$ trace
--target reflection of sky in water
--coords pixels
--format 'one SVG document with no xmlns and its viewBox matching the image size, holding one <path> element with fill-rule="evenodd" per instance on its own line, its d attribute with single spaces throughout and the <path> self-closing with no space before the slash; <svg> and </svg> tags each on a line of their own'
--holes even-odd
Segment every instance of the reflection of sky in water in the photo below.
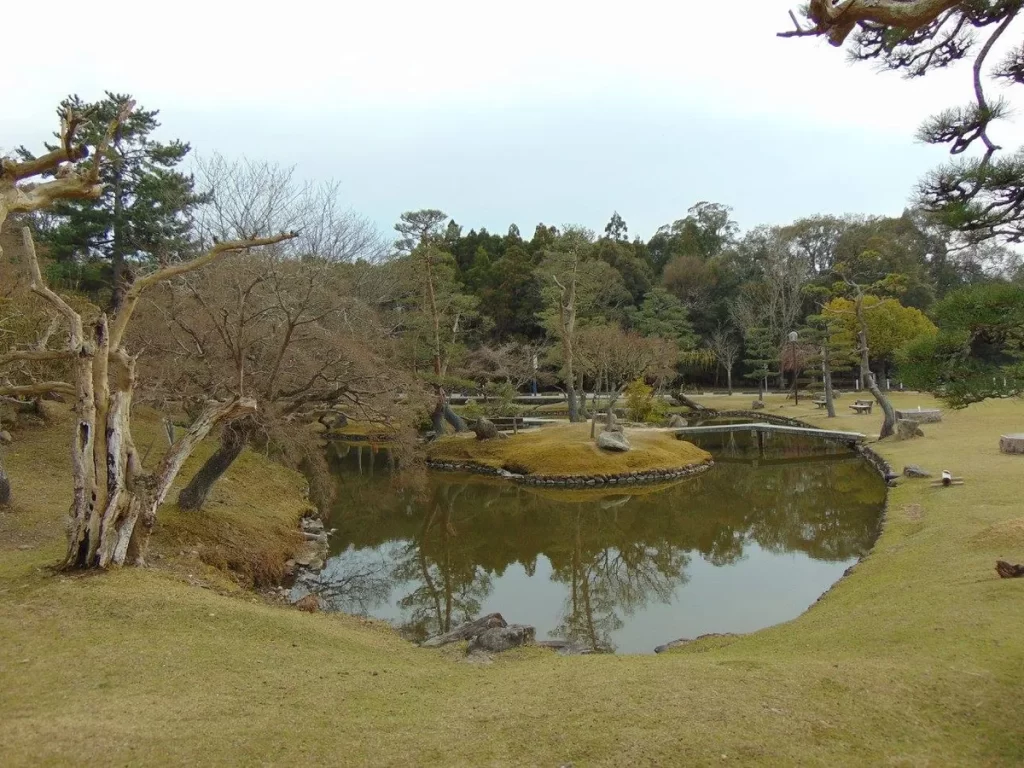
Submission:
<svg viewBox="0 0 1024 768">
<path fill-rule="evenodd" d="M 673 639 L 710 633 L 747 632 L 795 618 L 817 599 L 874 541 L 885 487 L 863 462 L 848 455 L 808 457 L 808 445 L 776 440 L 757 466 L 742 461 L 752 447 L 742 439 L 732 446 L 707 446 L 722 453 L 723 462 L 706 475 L 652 494 L 567 502 L 556 494 L 540 494 L 512 485 L 450 475 L 433 475 L 425 495 L 416 500 L 393 491 L 388 480 L 387 463 L 378 456 L 371 476 L 366 448 L 336 457 L 340 496 L 330 525 L 340 529 L 332 540 L 333 555 L 314 588 L 336 609 L 387 619 L 418 640 L 482 614 L 499 611 L 508 621 L 536 626 L 538 639 L 570 636 L 585 645 L 613 645 L 619 652 L 642 653 Z"/>
<path fill-rule="evenodd" d="M 763 550 L 753 542 L 744 549 L 744 558 L 726 567 L 716 566 L 696 556 L 686 565 L 687 582 L 677 584 L 668 602 L 652 601 L 628 617 L 612 636 L 618 652 L 645 653 L 665 642 L 683 637 L 691 638 L 710 633 L 746 633 L 797 617 L 854 563 L 855 559 L 838 562 L 817 561 L 801 553 L 776 554 Z M 499 578 L 493 579 L 493 591 L 481 604 L 480 615 L 499 612 L 510 622 L 535 625 L 538 639 L 563 636 L 555 630 L 565 609 L 566 585 L 553 581 L 550 560 L 541 556 L 531 577 L 520 563 L 511 565 Z M 409 611 L 399 607 L 399 600 L 418 586 L 413 581 L 391 582 L 388 596 L 364 605 L 342 601 L 335 607 L 346 612 L 368 614 L 401 626 L 409 620 Z M 402 545 L 389 544 L 377 549 L 346 552 L 333 558 L 325 573 L 354 570 L 381 575 Z"/>
</svg>

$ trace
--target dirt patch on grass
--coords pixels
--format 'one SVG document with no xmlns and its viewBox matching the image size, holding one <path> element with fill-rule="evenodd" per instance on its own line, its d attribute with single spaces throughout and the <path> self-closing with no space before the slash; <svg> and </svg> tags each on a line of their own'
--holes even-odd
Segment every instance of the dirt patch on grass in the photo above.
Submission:
<svg viewBox="0 0 1024 768">
<path fill-rule="evenodd" d="M 924 510 L 920 504 L 911 504 L 902 508 L 902 512 L 906 519 L 911 522 L 920 522 L 924 516 Z"/>
<path fill-rule="evenodd" d="M 971 544 L 979 548 L 1007 553 L 1015 552 L 1024 557 L 1024 517 L 1002 521 L 987 527 L 971 538 Z"/>
</svg>

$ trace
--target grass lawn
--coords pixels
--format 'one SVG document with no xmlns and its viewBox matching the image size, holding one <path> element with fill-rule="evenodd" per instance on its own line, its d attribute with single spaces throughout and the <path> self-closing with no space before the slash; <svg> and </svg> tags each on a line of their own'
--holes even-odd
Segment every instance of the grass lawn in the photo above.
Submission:
<svg viewBox="0 0 1024 768">
<path fill-rule="evenodd" d="M 1024 402 L 980 404 L 924 427 L 926 438 L 876 446 L 898 469 L 910 461 L 935 471 L 947 468 L 967 479 L 963 487 L 932 489 L 926 480 L 904 481 L 892 491 L 886 527 L 872 554 L 815 606 L 796 620 L 748 636 L 709 639 L 666 655 L 562 658 L 536 648 L 513 652 L 484 667 L 457 662 L 457 654 L 416 649 L 377 623 L 276 607 L 237 589 L 234 594 L 202 578 L 199 558 L 170 554 L 153 567 L 84 577 L 54 574 L 48 567 L 63 552 L 62 519 L 67 507 L 66 449 L 55 453 L 52 430 L 26 431 L 5 455 L 19 501 L 14 511 L 0 514 L 0 761 L 4 766 L 65 764 L 514 765 L 1018 765 L 1024 762 L 1024 580 L 1000 580 L 993 569 L 996 558 L 1024 561 L 1024 457 L 998 454 L 999 434 L 1024 430 Z M 237 526 L 277 525 L 300 514 L 301 499 L 289 489 L 289 475 L 250 455 L 252 471 L 239 478 L 234 467 L 210 517 L 225 515 Z M 822 424 L 827 419 L 808 402 L 796 407 L 772 395 L 767 410 Z M 849 415 L 828 421 L 837 428 L 876 432 L 881 418 Z M 154 546 L 169 538 L 176 519 L 164 509 Z M 894 397 L 898 407 L 930 406 L 931 398 L 907 394 Z M 726 397 L 704 400 L 722 408 Z"/>
<path fill-rule="evenodd" d="M 610 475 L 639 471 L 674 470 L 710 461 L 710 454 L 670 434 L 626 429 L 625 433 L 632 447 L 631 451 L 619 453 L 600 450 L 590 436 L 591 425 L 587 423 L 570 424 L 566 423 L 547 426 L 501 439 L 478 441 L 473 434 L 454 435 L 436 441 L 429 446 L 428 455 L 431 460 L 471 463 L 495 469 L 505 469 L 518 474 L 561 476 Z"/>
</svg>

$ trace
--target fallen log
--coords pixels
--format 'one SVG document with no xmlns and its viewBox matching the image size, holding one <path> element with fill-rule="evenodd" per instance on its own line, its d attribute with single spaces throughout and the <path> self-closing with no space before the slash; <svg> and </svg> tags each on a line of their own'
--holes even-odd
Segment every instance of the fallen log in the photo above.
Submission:
<svg viewBox="0 0 1024 768">
<path fill-rule="evenodd" d="M 713 409 L 708 408 L 693 400 L 680 391 L 672 396 L 673 405 L 689 408 L 691 410 L 702 413 L 709 413 L 713 412 Z"/>
<path fill-rule="evenodd" d="M 492 613 L 476 620 L 464 624 L 446 633 L 438 635 L 423 642 L 420 647 L 433 648 L 440 647 L 451 643 L 468 640 L 491 628 L 503 628 L 508 626 L 500 613 Z"/>
</svg>

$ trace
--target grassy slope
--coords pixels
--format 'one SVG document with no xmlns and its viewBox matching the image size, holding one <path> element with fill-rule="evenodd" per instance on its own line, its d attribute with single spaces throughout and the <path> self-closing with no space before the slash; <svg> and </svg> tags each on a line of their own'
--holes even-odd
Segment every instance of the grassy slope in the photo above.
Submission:
<svg viewBox="0 0 1024 768">
<path fill-rule="evenodd" d="M 711 459 L 708 453 L 665 433 L 625 430 L 633 449 L 625 454 L 599 450 L 590 436 L 590 424 L 570 424 L 566 423 L 518 434 L 503 440 L 478 441 L 471 435 L 452 436 L 437 441 L 429 447 L 429 458 L 440 461 L 471 462 L 493 468 L 504 468 L 521 474 L 570 476 L 626 473 L 633 471 L 674 470 Z"/>
<path fill-rule="evenodd" d="M 45 487 L 16 513 L 25 551 L 3 545 L 0 573 L 0 735 L 5 765 L 76 763 L 447 764 L 770 764 L 1011 765 L 1024 761 L 1024 720 L 1018 703 L 1024 672 L 1024 582 L 999 580 L 992 569 L 997 556 L 1024 561 L 1024 505 L 1021 498 L 1022 459 L 997 453 L 998 434 L 1024 425 L 1024 405 L 1017 402 L 976 405 L 926 429 L 925 439 L 880 446 L 898 467 L 909 460 L 933 469 L 949 468 L 968 479 L 965 487 L 931 490 L 925 481 L 906 482 L 892 492 L 888 524 L 872 555 L 815 607 L 793 622 L 745 637 L 708 640 L 665 656 L 560 658 L 538 650 L 516 651 L 485 667 L 455 663 L 452 656 L 413 648 L 378 626 L 351 618 L 300 613 L 193 587 L 171 572 L 132 569 L 88 579 L 53 576 L 44 567 L 60 552 L 58 519 L 67 496 Z M 823 414 L 770 399 L 770 410 L 824 422 Z M 9 465 L 19 487 L 30 482 L 30 464 L 15 455 Z M 844 416 L 831 423 L 843 428 L 877 426 L 877 417 Z M 928 398 L 901 396 L 899 405 L 929 405 Z M 56 471 L 42 455 L 34 473 Z M 18 449 L 31 454 L 32 436 Z"/>
</svg>

